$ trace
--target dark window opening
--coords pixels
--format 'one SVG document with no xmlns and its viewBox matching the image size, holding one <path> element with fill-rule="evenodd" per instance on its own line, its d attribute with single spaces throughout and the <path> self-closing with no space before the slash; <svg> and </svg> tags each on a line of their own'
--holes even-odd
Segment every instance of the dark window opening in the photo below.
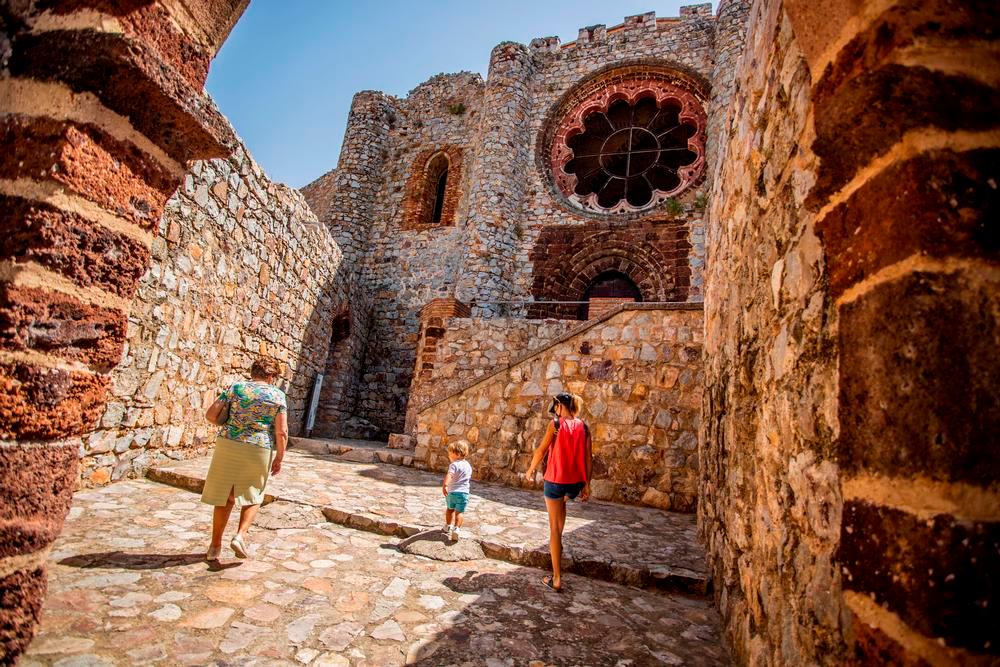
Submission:
<svg viewBox="0 0 1000 667">
<path fill-rule="evenodd" d="M 441 224 L 444 212 L 445 196 L 448 184 L 449 162 L 448 157 L 443 153 L 437 153 L 427 162 L 424 190 L 423 224 Z"/>
<path fill-rule="evenodd" d="M 332 321 L 331 330 L 330 348 L 332 352 L 337 344 L 349 338 L 351 330 L 351 324 L 349 310 L 337 315 Z"/>
<path fill-rule="evenodd" d="M 585 320 L 595 318 L 622 303 L 633 302 L 639 302 L 643 301 L 641 292 L 634 282 L 626 274 L 616 271 L 607 271 L 597 276 L 588 287 L 584 294 L 583 301 L 588 302 L 580 307 L 579 319 Z"/>
<path fill-rule="evenodd" d="M 653 97 L 644 97 L 631 104 L 624 100 L 615 100 L 606 111 L 595 111 L 584 117 L 584 131 L 568 139 L 566 145 L 573 151 L 573 157 L 564 167 L 565 172 L 577 175 L 576 194 L 582 196 L 597 195 L 597 203 L 604 208 L 612 208 L 624 200 L 632 207 L 639 208 L 649 204 L 655 191 L 670 192 L 681 186 L 680 168 L 696 162 L 697 154 L 688 147 L 688 140 L 698 132 L 693 122 L 680 120 L 681 104 L 674 100 L 665 100 L 660 106 Z"/>
<path fill-rule="evenodd" d="M 447 184 L 448 172 L 447 167 L 440 175 L 437 182 L 432 217 L 433 224 L 439 224 L 441 220 Z"/>
</svg>

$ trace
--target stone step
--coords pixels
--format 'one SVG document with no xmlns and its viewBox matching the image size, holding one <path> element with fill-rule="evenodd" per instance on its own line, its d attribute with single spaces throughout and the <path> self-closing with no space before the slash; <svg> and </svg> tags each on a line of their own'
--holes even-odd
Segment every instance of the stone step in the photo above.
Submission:
<svg viewBox="0 0 1000 667">
<path fill-rule="evenodd" d="M 386 442 L 343 438 L 324 439 L 319 438 L 289 437 L 289 447 L 301 451 L 319 455 L 331 456 L 340 460 L 358 463 L 382 463 L 408 466 L 413 465 L 413 454 L 412 450 L 392 448 Z"/>
<path fill-rule="evenodd" d="M 699 595 L 707 594 L 711 586 L 704 562 L 704 554 L 695 536 L 694 517 L 644 508 L 593 502 L 572 507 L 567 521 L 564 571 L 624 585 Z M 441 525 L 442 503 L 439 476 L 410 468 L 346 460 L 335 455 L 290 448 L 281 473 L 270 481 L 264 504 L 278 500 L 318 507 L 328 521 L 356 529 L 405 539 Z M 469 538 L 477 540 L 488 557 L 521 565 L 543 568 L 549 567 L 545 513 L 537 493 L 476 482 L 466 521 Z M 209 458 L 185 461 L 147 471 L 148 479 L 195 492 L 202 491 Z M 381 452 L 378 446 L 360 446 L 350 451 Z"/>
</svg>

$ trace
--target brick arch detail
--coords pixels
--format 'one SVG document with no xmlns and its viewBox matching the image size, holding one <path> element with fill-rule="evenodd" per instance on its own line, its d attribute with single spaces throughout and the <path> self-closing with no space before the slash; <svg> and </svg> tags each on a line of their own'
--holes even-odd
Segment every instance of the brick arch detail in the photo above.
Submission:
<svg viewBox="0 0 1000 667">
<path fill-rule="evenodd" d="M 675 221 L 648 221 L 623 226 L 619 223 L 592 223 L 585 225 L 567 225 L 550 227 L 542 231 L 529 257 L 533 264 L 532 298 L 537 301 L 581 301 L 593 280 L 606 271 L 617 271 L 629 277 L 637 286 L 644 301 L 687 301 L 690 280 L 688 257 L 690 246 L 687 240 L 687 224 Z M 543 305 L 529 308 L 529 316 L 534 318 L 551 317 L 574 320 L 577 316 L 578 306 Z"/>
<path fill-rule="evenodd" d="M 445 145 L 421 150 L 414 159 L 406 186 L 402 207 L 402 222 L 401 226 L 403 230 L 419 230 L 454 225 L 461 194 L 463 155 L 462 149 L 453 145 Z M 448 161 L 448 178 L 445 190 L 440 223 L 433 223 L 432 218 L 438 177 L 440 173 L 435 166 L 440 155 Z"/>
</svg>

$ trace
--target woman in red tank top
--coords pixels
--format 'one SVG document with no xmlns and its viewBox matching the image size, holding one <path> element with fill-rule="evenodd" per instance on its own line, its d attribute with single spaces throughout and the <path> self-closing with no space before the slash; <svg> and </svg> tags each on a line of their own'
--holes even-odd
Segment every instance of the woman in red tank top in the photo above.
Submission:
<svg viewBox="0 0 1000 667">
<path fill-rule="evenodd" d="M 567 499 L 574 499 L 579 495 L 582 501 L 588 500 L 590 493 L 589 483 L 591 478 L 592 458 L 592 444 L 589 430 L 584 422 L 576 417 L 582 408 L 582 398 L 574 394 L 560 393 L 553 400 L 549 411 L 557 416 L 548 426 L 540 446 L 535 451 L 526 476 L 527 481 L 533 481 L 535 472 L 547 452 L 548 454 L 544 475 L 544 494 L 550 529 L 550 552 L 553 570 L 553 574 L 544 578 L 543 583 L 557 591 L 561 591 L 561 571 L 562 535 L 565 523 Z"/>
</svg>

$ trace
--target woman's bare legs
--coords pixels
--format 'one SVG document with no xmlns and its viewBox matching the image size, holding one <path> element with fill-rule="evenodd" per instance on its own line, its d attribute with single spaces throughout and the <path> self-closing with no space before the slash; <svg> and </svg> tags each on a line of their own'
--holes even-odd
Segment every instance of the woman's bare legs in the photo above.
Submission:
<svg viewBox="0 0 1000 667">
<path fill-rule="evenodd" d="M 255 518 L 260 506 L 259 504 L 255 505 L 246 505 L 241 508 L 237 534 L 241 536 L 245 536 Z"/>
<path fill-rule="evenodd" d="M 550 529 L 550 553 L 553 571 L 552 580 L 552 587 L 557 589 L 561 587 L 561 564 L 562 548 L 561 539 L 565 523 L 566 511 L 566 499 L 555 500 L 545 497 Z"/>
<path fill-rule="evenodd" d="M 215 548 L 221 548 L 223 534 L 235 502 L 233 490 L 231 489 L 226 505 L 214 507 L 213 518 L 212 533 L 210 547 Z"/>
</svg>

